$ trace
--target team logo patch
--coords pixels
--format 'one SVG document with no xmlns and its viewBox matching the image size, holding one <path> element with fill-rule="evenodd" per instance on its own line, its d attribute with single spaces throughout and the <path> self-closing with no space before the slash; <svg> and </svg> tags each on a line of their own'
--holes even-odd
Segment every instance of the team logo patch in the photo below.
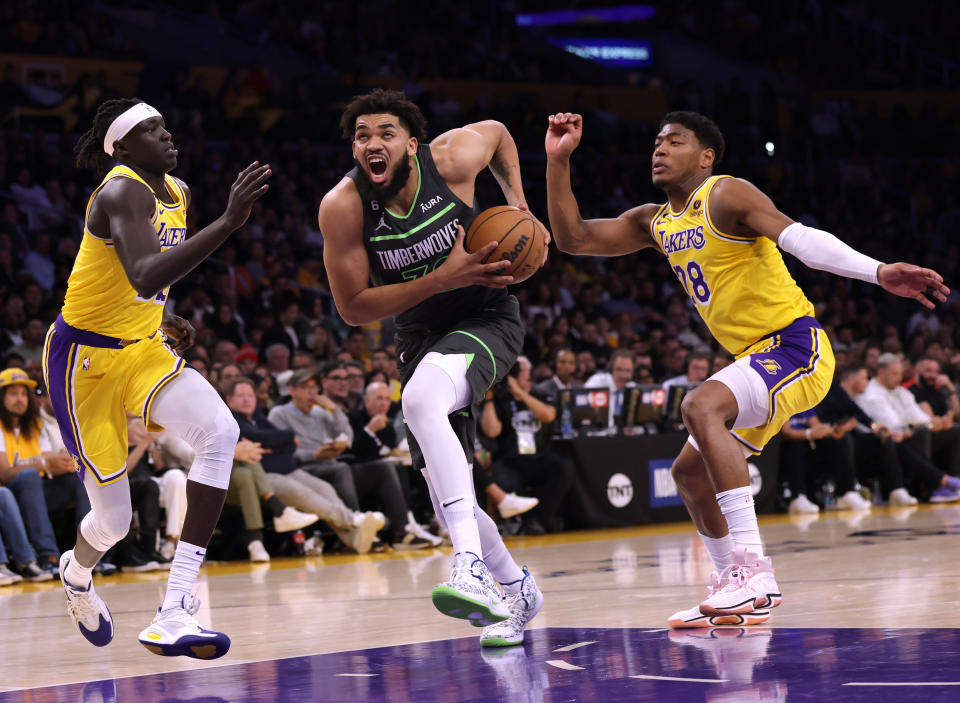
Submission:
<svg viewBox="0 0 960 703">
<path fill-rule="evenodd" d="M 769 375 L 776 375 L 782 368 L 778 362 L 774 359 L 761 359 L 756 361 Z"/>
<path fill-rule="evenodd" d="M 375 231 L 377 231 L 381 228 L 385 228 L 390 229 L 390 225 L 385 222 L 385 215 L 381 216 L 380 220 L 376 228 L 375 227 Z"/>
<path fill-rule="evenodd" d="M 696 199 L 693 204 L 693 208 L 694 210 L 698 210 L 701 206 L 702 202 L 700 199 Z"/>
<path fill-rule="evenodd" d="M 89 370 L 90 366 L 90 361 L 89 357 L 85 357 L 83 360 L 82 365 L 82 369 L 85 370 Z"/>
</svg>

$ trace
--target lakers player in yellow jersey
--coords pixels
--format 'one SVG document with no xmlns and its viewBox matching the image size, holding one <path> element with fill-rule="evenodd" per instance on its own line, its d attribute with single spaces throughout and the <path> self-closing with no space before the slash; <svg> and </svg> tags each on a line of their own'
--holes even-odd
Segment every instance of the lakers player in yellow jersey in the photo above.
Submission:
<svg viewBox="0 0 960 703">
<path fill-rule="evenodd" d="M 98 108 L 92 127 L 77 143 L 78 166 L 113 164 L 91 196 L 86 211 L 83 239 L 71 274 L 62 312 L 46 336 L 43 363 L 45 379 L 62 437 L 89 495 L 91 508 L 78 529 L 76 547 L 60 556 L 60 573 L 71 616 L 88 642 L 103 647 L 113 639 L 114 627 L 111 613 L 92 586 L 91 571 L 104 552 L 126 535 L 131 523 L 131 497 L 125 467 L 127 455 L 126 412 L 139 415 L 151 430 L 165 428 L 182 437 L 196 451 L 187 486 L 188 507 L 163 601 L 152 623 L 139 636 L 140 643 L 156 654 L 210 659 L 224 655 L 231 644 L 226 634 L 205 629 L 193 617 L 200 604 L 191 592 L 225 497 L 239 428 L 218 393 L 195 370 L 186 367 L 177 352 L 192 344 L 193 330 L 185 320 L 162 317 L 169 286 L 192 270 L 248 219 L 252 204 L 266 192 L 270 168 L 253 163 L 239 174 L 231 189 L 226 210 L 216 221 L 188 238 L 185 220 L 191 194 L 186 184 L 168 174 L 177 164 L 177 150 L 159 112 L 139 99 L 109 100 Z"/>
<path fill-rule="evenodd" d="M 564 112 L 550 116 L 546 138 L 548 205 L 551 228 L 559 249 L 574 254 L 615 256 L 654 246 L 666 255 L 676 276 L 715 338 L 738 359 L 685 396 L 681 410 L 690 438 L 671 468 L 677 487 L 716 567 L 708 599 L 667 619 L 671 627 L 760 624 L 782 600 L 770 559 L 763 554 L 745 456 L 758 453 L 791 415 L 810 408 L 823 399 L 833 379 L 834 361 L 828 338 L 813 316 L 813 307 L 787 271 L 778 248 L 793 254 L 810 267 L 882 285 L 886 291 L 935 307 L 930 298 L 945 300 L 949 290 L 935 271 L 904 263 L 884 264 L 854 251 L 831 234 L 801 225 L 776 209 L 770 199 L 748 181 L 712 174 L 724 151 L 724 138 L 714 122 L 694 112 L 673 112 L 664 117 L 654 143 L 651 180 L 666 193 L 667 203 L 641 205 L 610 219 L 583 220 L 570 184 L 570 157 L 582 137 L 582 116 Z"/>
</svg>

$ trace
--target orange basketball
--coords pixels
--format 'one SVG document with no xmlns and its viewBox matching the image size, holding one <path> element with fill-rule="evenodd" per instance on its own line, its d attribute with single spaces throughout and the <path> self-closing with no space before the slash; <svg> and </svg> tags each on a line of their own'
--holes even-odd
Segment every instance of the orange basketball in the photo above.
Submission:
<svg viewBox="0 0 960 703">
<path fill-rule="evenodd" d="M 502 275 L 514 276 L 514 282 L 518 283 L 531 277 L 538 269 L 543 258 L 545 245 L 545 237 L 543 229 L 529 213 L 512 206 L 496 206 L 483 211 L 476 216 L 465 235 L 464 246 L 468 252 L 473 253 L 492 241 L 498 242 L 497 248 L 485 258 L 484 263 L 491 263 L 503 260 L 510 260 L 513 264 L 502 271 Z"/>
</svg>

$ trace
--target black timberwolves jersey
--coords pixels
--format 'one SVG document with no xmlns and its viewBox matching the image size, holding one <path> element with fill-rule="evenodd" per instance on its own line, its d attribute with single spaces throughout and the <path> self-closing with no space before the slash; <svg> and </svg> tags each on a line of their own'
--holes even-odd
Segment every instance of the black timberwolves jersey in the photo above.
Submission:
<svg viewBox="0 0 960 703">
<path fill-rule="evenodd" d="M 376 201 L 364 201 L 363 236 L 369 259 L 372 284 L 376 286 L 410 281 L 430 273 L 445 261 L 457 238 L 457 224 L 467 230 L 475 216 L 474 208 L 464 203 L 453 194 L 435 166 L 429 145 L 420 145 L 415 156 L 418 166 L 418 189 L 410 211 L 404 215 L 391 213 Z M 472 286 L 438 293 L 395 317 L 399 331 L 445 331 L 460 321 L 507 297 L 506 290 L 481 286 Z M 355 167 L 347 175 L 355 180 L 358 171 Z"/>
</svg>

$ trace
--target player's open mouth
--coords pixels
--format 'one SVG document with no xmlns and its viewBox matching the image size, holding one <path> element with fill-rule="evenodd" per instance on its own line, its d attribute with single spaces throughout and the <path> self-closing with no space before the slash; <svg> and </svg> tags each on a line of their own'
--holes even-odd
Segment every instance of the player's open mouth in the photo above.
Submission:
<svg viewBox="0 0 960 703">
<path fill-rule="evenodd" d="M 371 180 L 376 183 L 380 183 L 384 181 L 387 168 L 387 161 L 382 156 L 376 155 L 369 157 L 368 162 L 371 174 Z"/>
</svg>

